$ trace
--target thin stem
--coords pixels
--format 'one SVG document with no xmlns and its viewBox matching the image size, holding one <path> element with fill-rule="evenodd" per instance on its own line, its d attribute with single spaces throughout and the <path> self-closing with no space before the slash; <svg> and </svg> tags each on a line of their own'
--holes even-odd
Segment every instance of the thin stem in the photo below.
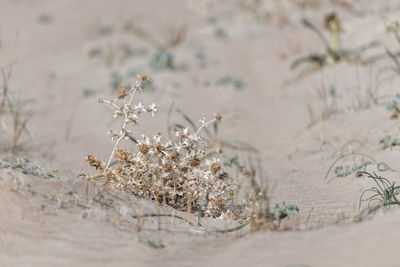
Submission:
<svg viewBox="0 0 400 267">
<path fill-rule="evenodd" d="M 216 119 L 214 119 L 202 125 L 195 134 L 195 136 L 197 136 L 203 128 L 208 126 L 210 124 L 216 121 Z"/>
<path fill-rule="evenodd" d="M 131 93 L 130 101 L 129 99 L 128 105 L 132 105 L 131 104 L 133 100 L 134 94 L 136 93 L 137 89 L 141 87 L 142 83 L 142 82 L 141 80 L 139 84 L 135 86 L 133 90 L 131 90 L 130 95 Z"/>
<path fill-rule="evenodd" d="M 122 133 L 121 137 L 119 137 L 113 149 L 109 159 L 106 165 L 104 170 L 107 170 L 109 167 L 114 156 L 116 150 L 119 144 L 126 136 L 126 129 L 127 121 L 128 117 L 126 116 L 129 114 L 124 114 L 124 121 L 122 127 Z M 142 81 L 141 81 L 131 90 L 130 95 L 130 99 L 127 105 L 130 106 L 133 100 L 134 95 L 138 88 L 140 88 L 142 84 Z M 120 107 L 115 104 L 114 103 L 109 101 L 105 101 L 105 102 L 110 104 L 119 109 Z"/>
<path fill-rule="evenodd" d="M 151 213 L 144 213 L 146 214 L 138 215 L 132 215 L 132 218 L 138 219 L 146 217 L 171 217 L 176 218 L 182 220 L 186 222 L 190 225 L 192 226 L 196 226 L 195 224 L 188 220 L 180 216 L 171 214 L 152 213 Z"/>
<path fill-rule="evenodd" d="M 123 140 L 125 136 L 124 134 L 119 138 L 118 139 L 113 149 L 109 159 L 104 170 L 107 170 L 109 166 L 110 165 L 113 158 L 116 150 L 119 144 L 122 140 L 122 138 Z"/>
<path fill-rule="evenodd" d="M 113 102 L 106 100 L 103 99 L 102 101 L 107 104 L 109 104 L 116 108 L 117 109 L 121 108 Z"/>
<path fill-rule="evenodd" d="M 186 219 L 181 216 L 171 214 L 153 213 L 144 213 L 146 214 L 138 215 L 132 215 L 132 218 L 138 219 L 148 217 L 169 217 L 176 218 L 188 223 L 189 225 L 194 226 L 200 226 L 202 225 L 197 225 Z M 248 225 L 250 223 L 247 221 L 238 226 L 222 230 L 215 230 L 216 232 L 221 233 L 228 233 L 236 231 L 241 229 Z"/>
<path fill-rule="evenodd" d="M 231 228 L 223 230 L 216 230 L 216 232 L 221 233 L 227 233 L 236 231 L 241 229 L 248 225 L 250 223 L 247 221 L 242 224 L 236 227 Z"/>
</svg>

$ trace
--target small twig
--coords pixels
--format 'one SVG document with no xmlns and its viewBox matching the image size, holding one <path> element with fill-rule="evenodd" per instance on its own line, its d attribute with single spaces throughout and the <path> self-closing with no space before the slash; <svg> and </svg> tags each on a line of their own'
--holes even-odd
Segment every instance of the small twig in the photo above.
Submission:
<svg viewBox="0 0 400 267">
<path fill-rule="evenodd" d="M 152 213 L 144 213 L 146 214 L 138 215 L 132 215 L 132 218 L 138 219 L 148 217 L 170 217 L 179 219 L 186 222 L 190 225 L 192 226 L 196 226 L 197 225 L 193 223 L 187 219 L 186 219 L 181 216 L 170 214 Z"/>
<path fill-rule="evenodd" d="M 247 221 L 242 224 L 236 227 L 231 228 L 223 230 L 216 230 L 216 232 L 221 233 L 228 233 L 236 231 L 241 229 L 248 225 L 250 223 Z"/>
</svg>

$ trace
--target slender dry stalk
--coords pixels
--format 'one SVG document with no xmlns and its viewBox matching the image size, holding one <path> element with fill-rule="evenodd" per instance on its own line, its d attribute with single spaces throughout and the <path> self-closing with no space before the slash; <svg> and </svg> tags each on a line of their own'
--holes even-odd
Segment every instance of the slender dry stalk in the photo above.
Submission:
<svg viewBox="0 0 400 267">
<path fill-rule="evenodd" d="M 7 152 L 8 153 L 13 153 L 16 146 L 24 130 L 25 132 L 26 128 L 26 125 L 29 119 L 28 117 L 22 118 L 21 119 L 20 111 L 18 108 L 14 114 L 14 119 L 13 136 L 11 141 L 8 147 Z"/>
<path fill-rule="evenodd" d="M 11 67 L 7 73 L 4 68 L 0 68 L 1 75 L 3 80 L 2 91 L 0 105 L 0 118 L 6 116 L 11 118 L 13 122 L 13 126 L 12 137 L 7 147 L 7 153 L 13 153 L 21 136 L 23 132 L 27 130 L 26 126 L 29 119 L 29 115 L 23 113 L 21 105 L 13 103 L 9 95 L 9 81 L 12 75 L 12 69 Z"/>
</svg>

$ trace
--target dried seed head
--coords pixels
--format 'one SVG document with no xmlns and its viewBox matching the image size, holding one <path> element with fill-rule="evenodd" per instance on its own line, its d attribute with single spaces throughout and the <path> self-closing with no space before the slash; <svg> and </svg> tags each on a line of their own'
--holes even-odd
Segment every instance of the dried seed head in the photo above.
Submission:
<svg viewBox="0 0 400 267">
<path fill-rule="evenodd" d="M 324 27 L 329 31 L 333 31 L 335 27 L 335 30 L 341 30 L 341 27 L 339 18 L 336 12 L 332 12 L 328 14 L 327 14 L 324 19 Z"/>
<path fill-rule="evenodd" d="M 163 170 L 168 173 L 169 172 L 173 171 L 172 170 L 172 165 L 168 163 L 167 163 L 163 165 Z"/>
<path fill-rule="evenodd" d="M 222 119 L 222 114 L 221 113 L 217 113 L 215 116 L 215 118 L 217 121 L 221 121 Z"/>
<path fill-rule="evenodd" d="M 191 158 L 190 162 L 190 166 L 194 167 L 198 167 L 199 166 L 201 161 L 198 158 L 194 157 L 195 158 Z"/>
<path fill-rule="evenodd" d="M 246 169 L 241 169 L 241 173 L 246 176 L 250 176 L 252 173 Z"/>
<path fill-rule="evenodd" d="M 219 176 L 218 178 L 222 180 L 226 180 L 224 179 L 228 178 L 228 173 L 224 172 L 222 172 Z"/>
<path fill-rule="evenodd" d="M 118 159 L 120 161 L 128 161 L 131 155 L 131 152 L 122 148 L 121 149 L 117 149 L 116 152 L 118 152 L 114 155 L 115 159 Z"/>
<path fill-rule="evenodd" d="M 141 73 L 140 78 L 142 81 L 146 81 L 148 78 L 147 74 L 142 74 Z"/>
<path fill-rule="evenodd" d="M 227 192 L 229 192 L 229 196 L 232 197 L 234 196 L 234 191 L 232 189 Z"/>
<path fill-rule="evenodd" d="M 145 144 L 140 144 L 138 150 L 139 148 L 139 152 L 141 152 L 143 154 L 147 154 L 149 151 L 149 147 Z"/>
<path fill-rule="evenodd" d="M 117 93 L 117 97 L 118 99 L 122 99 L 126 97 L 129 93 L 123 88 L 119 88 L 121 89 L 118 89 Z"/>
<path fill-rule="evenodd" d="M 210 166 L 210 170 L 212 174 L 216 174 L 221 168 L 221 166 L 216 162 L 212 163 Z"/>
<path fill-rule="evenodd" d="M 173 151 L 170 155 L 170 159 L 173 161 L 175 161 L 179 160 L 179 153 L 175 151 Z"/>
<path fill-rule="evenodd" d="M 180 139 L 182 139 L 186 138 L 186 134 L 182 131 L 179 131 L 181 132 L 177 132 L 179 133 L 177 134 Z"/>
<path fill-rule="evenodd" d="M 89 165 L 94 167 L 98 170 L 103 170 L 104 168 L 104 162 L 100 161 L 95 157 L 92 155 L 87 155 L 85 158 L 85 159 L 89 164 Z"/>
<path fill-rule="evenodd" d="M 223 149 L 222 148 L 218 148 L 217 151 L 217 153 L 221 155 L 222 153 L 223 155 Z"/>
</svg>

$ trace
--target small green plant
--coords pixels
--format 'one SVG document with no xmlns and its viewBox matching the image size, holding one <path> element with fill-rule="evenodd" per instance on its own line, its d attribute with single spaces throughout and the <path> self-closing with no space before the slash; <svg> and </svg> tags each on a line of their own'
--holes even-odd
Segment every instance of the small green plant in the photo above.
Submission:
<svg viewBox="0 0 400 267">
<path fill-rule="evenodd" d="M 92 48 L 88 51 L 88 55 L 90 58 L 94 58 L 99 56 L 103 53 L 103 49 L 99 46 L 97 46 Z"/>
<path fill-rule="evenodd" d="M 388 111 L 392 111 L 393 113 L 391 117 L 392 118 L 398 118 L 398 117 L 400 113 L 400 109 L 399 102 L 398 102 L 400 98 L 400 94 L 398 92 L 395 97 L 390 104 L 386 107 Z"/>
<path fill-rule="evenodd" d="M 149 64 L 150 64 L 151 67 L 158 70 L 167 69 L 175 69 L 176 67 L 172 53 L 171 53 L 167 51 L 163 51 L 159 50 L 161 51 L 157 51 L 153 56 Z"/>
<path fill-rule="evenodd" d="M 276 205 L 273 212 L 274 218 L 274 219 L 278 221 L 278 228 L 280 228 L 281 220 L 282 220 L 290 216 L 297 214 L 299 211 L 299 210 L 298 206 L 294 205 L 286 205 L 284 201 L 282 204 L 276 204 Z"/>
<path fill-rule="evenodd" d="M 399 52 L 394 52 L 387 48 L 386 49 L 386 55 L 393 61 L 394 65 L 384 69 L 386 69 L 391 70 L 397 74 L 400 75 L 400 62 L 398 58 L 400 54 Z M 399 25 L 397 21 L 393 21 L 385 18 L 384 22 L 387 32 L 393 34 L 397 41 L 400 46 L 400 44 Z M 382 57 L 378 56 L 374 59 L 376 60 L 381 58 Z"/>
<path fill-rule="evenodd" d="M 368 208 L 372 207 L 373 202 L 375 202 L 375 206 L 382 207 L 389 207 L 393 205 L 400 205 L 399 197 L 400 191 L 400 186 L 397 186 L 395 182 L 390 181 L 386 178 L 379 175 L 374 172 L 373 173 L 365 172 L 359 172 L 358 176 L 366 175 L 366 176 L 374 181 L 375 185 L 368 189 L 362 192 L 359 202 L 360 209 L 362 202 L 367 202 Z"/>
<path fill-rule="evenodd" d="M 226 31 L 223 27 L 216 27 L 214 33 L 216 38 L 223 40 L 227 40 L 229 39 L 228 35 Z"/>
<path fill-rule="evenodd" d="M 386 149 L 390 148 L 390 149 L 395 146 L 400 146 L 400 140 L 399 138 L 395 138 L 389 135 L 388 135 L 384 137 L 380 140 L 380 142 L 382 145 L 382 149 Z"/>
<path fill-rule="evenodd" d="M 363 153 L 353 152 L 349 153 L 345 153 L 341 155 L 331 164 L 326 173 L 325 178 L 326 180 L 330 176 L 332 169 L 337 177 L 345 177 L 352 174 L 356 174 L 363 171 L 366 171 L 366 169 L 369 165 L 373 165 L 380 166 L 376 160 L 370 156 Z M 353 160 L 360 159 L 360 162 L 354 162 L 350 164 L 342 163 L 344 164 L 339 164 L 339 162 L 344 162 L 344 160 L 349 158 L 353 158 Z"/>
<path fill-rule="evenodd" d="M 228 75 L 229 76 L 225 76 L 218 80 L 217 80 L 216 84 L 218 85 L 227 86 L 231 86 L 235 88 L 236 89 L 241 89 L 245 86 L 245 82 L 244 81 L 240 79 L 236 79 Z"/>
<path fill-rule="evenodd" d="M 335 171 L 336 177 L 344 177 L 348 176 L 352 174 L 356 174 L 360 171 L 366 170 L 367 166 L 371 165 L 372 163 L 373 162 L 361 160 L 363 161 L 359 164 L 355 163 L 352 165 L 340 165 L 335 167 Z"/>
<path fill-rule="evenodd" d="M 141 38 L 155 48 L 155 51 L 151 58 L 149 62 L 150 67 L 156 70 L 172 69 L 173 70 L 181 70 L 186 68 L 185 64 L 178 65 L 176 64 L 174 55 L 172 50 L 179 45 L 185 41 L 187 32 L 187 28 L 185 24 L 177 30 L 171 33 L 168 39 L 163 42 L 160 42 L 146 31 L 137 27 L 130 25 L 127 30 Z"/>
<path fill-rule="evenodd" d="M 245 198 L 246 206 L 249 210 L 247 217 L 247 222 L 250 226 L 250 231 L 252 232 L 267 229 L 280 230 L 282 220 L 298 213 L 299 209 L 297 205 L 286 205 L 284 201 L 280 204 L 276 204 L 273 210 L 271 210 L 268 189 L 266 186 L 263 186 L 263 181 L 266 178 L 261 174 L 261 170 L 259 169 L 258 177 L 253 165 L 249 173 L 250 177 L 250 190 Z"/>
<path fill-rule="evenodd" d="M 113 91 L 116 91 L 121 88 L 129 88 L 129 84 L 125 83 L 127 84 L 122 83 L 124 82 L 123 75 L 122 77 L 121 73 L 120 73 L 116 71 L 112 71 L 110 74 L 110 84 L 109 84 Z"/>
<path fill-rule="evenodd" d="M 157 249 L 163 248 L 166 246 L 162 243 L 164 242 L 160 239 L 154 240 L 150 240 L 150 239 L 145 242 L 151 247 Z"/>
<path fill-rule="evenodd" d="M 92 88 L 84 88 L 82 93 L 84 97 L 88 97 L 92 96 L 96 94 L 96 90 Z"/>
<path fill-rule="evenodd" d="M 308 56 L 299 58 L 292 63 L 291 68 L 294 69 L 304 63 L 310 63 L 317 68 L 321 68 L 329 64 L 334 64 L 344 60 L 351 62 L 355 62 L 363 64 L 368 62 L 362 59 L 362 54 L 369 49 L 380 45 L 379 41 L 373 41 L 355 48 L 353 49 L 344 49 L 340 47 L 340 34 L 342 30 L 342 26 L 338 16 L 335 12 L 326 15 L 324 19 L 324 27 L 328 32 L 330 36 L 328 40 L 319 28 L 306 19 L 302 20 L 303 25 L 315 33 L 325 47 L 325 53 L 314 53 Z"/>
<path fill-rule="evenodd" d="M 11 163 L 0 159 L 0 168 L 3 168 L 16 170 L 28 175 L 39 176 L 46 178 L 57 178 L 58 176 L 58 170 L 55 170 L 49 171 L 40 166 L 32 164 L 29 157 L 25 157 Z"/>
</svg>

